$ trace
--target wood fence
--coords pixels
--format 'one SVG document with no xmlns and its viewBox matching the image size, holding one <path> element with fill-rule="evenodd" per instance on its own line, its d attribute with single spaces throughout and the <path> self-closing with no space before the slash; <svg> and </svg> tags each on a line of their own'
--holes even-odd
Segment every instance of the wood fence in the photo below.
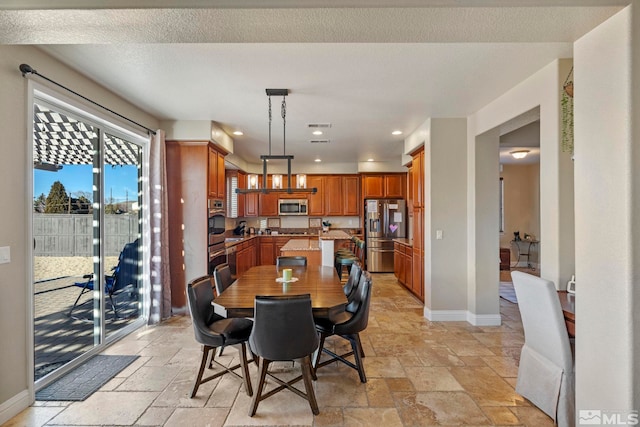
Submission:
<svg viewBox="0 0 640 427">
<path fill-rule="evenodd" d="M 33 213 L 33 232 L 35 247 L 34 256 L 93 256 L 93 218 L 92 214 L 55 214 Z M 104 252 L 106 256 L 118 256 L 126 243 L 134 241 L 138 236 L 139 227 L 137 214 L 105 215 L 104 231 L 105 241 Z"/>
</svg>

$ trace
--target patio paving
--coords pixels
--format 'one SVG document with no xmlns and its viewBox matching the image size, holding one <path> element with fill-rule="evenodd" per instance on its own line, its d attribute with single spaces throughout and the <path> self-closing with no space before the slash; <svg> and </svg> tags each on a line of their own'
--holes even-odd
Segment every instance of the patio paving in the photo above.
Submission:
<svg viewBox="0 0 640 427">
<path fill-rule="evenodd" d="M 69 311 L 82 288 L 73 286 L 73 282 L 82 281 L 82 277 L 70 276 L 34 283 L 34 331 L 35 361 L 35 379 L 37 380 L 89 350 L 94 346 L 92 292 L 86 292 L 80 299 L 77 306 L 73 311 L 73 317 L 69 317 Z M 106 304 L 107 308 L 105 326 L 107 336 L 135 320 L 138 312 L 138 303 L 135 293 L 125 290 L 115 295 L 114 299 L 120 318 L 115 318 L 107 298 Z"/>
</svg>

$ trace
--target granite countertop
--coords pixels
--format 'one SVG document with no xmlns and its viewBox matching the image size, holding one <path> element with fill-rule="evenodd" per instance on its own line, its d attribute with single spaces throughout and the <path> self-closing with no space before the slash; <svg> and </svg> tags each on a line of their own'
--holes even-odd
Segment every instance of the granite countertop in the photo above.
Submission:
<svg viewBox="0 0 640 427">
<path fill-rule="evenodd" d="M 289 240 L 281 249 L 281 251 L 320 251 L 319 241 L 317 239 L 301 238 Z"/>
<path fill-rule="evenodd" d="M 412 246 L 412 239 L 404 238 L 393 238 L 395 239 L 391 239 L 395 242 L 397 242 L 404 245 L 411 246 Z"/>
<path fill-rule="evenodd" d="M 328 232 L 319 234 L 318 236 L 320 240 L 346 240 L 351 239 L 351 236 L 347 233 L 341 230 L 329 230 Z"/>
</svg>

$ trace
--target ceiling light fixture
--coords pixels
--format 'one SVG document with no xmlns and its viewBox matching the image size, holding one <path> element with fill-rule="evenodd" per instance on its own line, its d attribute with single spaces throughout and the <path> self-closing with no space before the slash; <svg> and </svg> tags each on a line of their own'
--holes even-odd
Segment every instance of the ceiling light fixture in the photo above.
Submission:
<svg viewBox="0 0 640 427">
<path fill-rule="evenodd" d="M 375 161 L 374 160 L 373 158 L 370 158 L 366 161 L 371 162 Z"/>
<path fill-rule="evenodd" d="M 235 192 L 241 194 L 261 192 L 265 194 L 268 193 L 278 193 L 285 192 L 289 193 L 296 192 L 304 192 L 317 193 L 317 188 L 297 188 L 292 187 L 291 161 L 295 156 L 286 154 L 286 98 L 289 93 L 289 89 L 266 89 L 266 93 L 268 97 L 269 141 L 269 154 L 260 156 L 263 167 L 263 177 L 262 181 L 263 185 L 263 189 L 250 189 L 252 188 L 243 189 L 237 188 Z M 283 155 L 272 155 L 271 148 L 272 142 L 271 133 L 272 117 L 271 96 L 282 96 L 281 111 L 281 116 L 283 120 Z M 287 160 L 287 184 L 285 188 L 282 181 L 282 175 L 273 175 L 272 180 L 272 186 L 275 188 L 267 189 L 267 162 L 270 160 Z"/>
<path fill-rule="evenodd" d="M 313 132 L 313 135 L 322 135 L 323 133 L 322 131 L 318 130 L 317 130 Z"/>
<path fill-rule="evenodd" d="M 530 151 L 531 150 L 516 150 L 518 151 L 513 151 L 509 153 L 516 159 L 521 159 L 525 158 Z"/>
<path fill-rule="evenodd" d="M 234 131 L 233 134 L 237 136 L 241 136 L 244 135 L 242 131 Z"/>
<path fill-rule="evenodd" d="M 321 159 L 320 158 L 316 158 L 314 161 L 319 163 L 320 161 L 321 163 Z"/>
<path fill-rule="evenodd" d="M 399 130 L 396 130 L 392 132 L 392 135 L 401 135 L 403 132 Z"/>
</svg>

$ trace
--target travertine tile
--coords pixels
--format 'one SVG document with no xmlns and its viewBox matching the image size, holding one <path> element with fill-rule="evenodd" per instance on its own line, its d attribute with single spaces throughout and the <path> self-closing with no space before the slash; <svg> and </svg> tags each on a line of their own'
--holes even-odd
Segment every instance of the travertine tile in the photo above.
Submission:
<svg viewBox="0 0 640 427">
<path fill-rule="evenodd" d="M 361 383 L 357 374 L 354 370 L 347 368 L 356 374 L 347 376 L 332 370 L 333 364 L 322 368 L 317 371 L 318 380 L 315 383 L 316 398 L 319 406 L 344 407 L 358 406 L 363 407 L 368 405 L 366 389 L 366 385 Z M 301 390 L 303 389 L 301 383 L 299 386 Z"/>
<path fill-rule="evenodd" d="M 346 408 L 343 410 L 344 420 L 344 426 L 370 426 L 374 425 L 387 427 L 402 426 L 402 423 L 396 409 L 394 408 Z"/>
<path fill-rule="evenodd" d="M 417 391 L 454 391 L 463 390 L 463 389 L 459 382 L 453 377 L 448 368 L 440 367 L 411 367 L 406 369 L 407 375 Z"/>
<path fill-rule="evenodd" d="M 167 366 L 157 367 L 151 367 L 143 366 L 137 370 L 120 385 L 117 389 L 117 391 L 161 391 L 165 389 L 180 371 L 180 367 L 171 367 Z"/>
<path fill-rule="evenodd" d="M 131 425 L 141 416 L 150 405 L 153 400 L 157 397 L 158 393 L 154 392 L 96 392 L 86 400 L 81 402 L 76 402 L 65 409 L 52 419 L 48 424 L 55 425 L 75 425 L 79 424 L 90 425 L 101 425 L 105 424 L 116 425 Z"/>
<path fill-rule="evenodd" d="M 407 378 L 387 378 L 385 380 L 390 391 L 395 392 L 414 391 L 415 389 L 412 382 Z"/>
<path fill-rule="evenodd" d="M 394 407 L 394 401 L 390 391 L 384 379 L 378 378 L 370 378 L 366 384 L 366 391 L 369 407 Z"/>
<path fill-rule="evenodd" d="M 375 378 L 376 377 L 380 378 L 395 377 L 405 377 L 406 375 L 402 366 L 396 357 L 379 357 L 365 357 L 363 361 L 367 377 Z"/>
<path fill-rule="evenodd" d="M 315 416 L 314 415 L 313 426 L 316 427 L 336 427 L 343 426 L 344 424 L 343 412 L 342 408 L 328 407 L 320 407 L 320 414 Z"/>
<path fill-rule="evenodd" d="M 552 419 L 543 412 L 537 408 L 533 407 L 513 407 L 509 408 L 518 418 L 522 423 L 528 427 L 552 427 L 555 425 Z"/>
<path fill-rule="evenodd" d="M 516 360 L 510 357 L 494 356 L 482 356 L 483 359 L 489 367 L 491 367 L 496 373 L 502 377 L 517 377 L 518 371 L 518 366 Z"/>
<path fill-rule="evenodd" d="M 162 426 L 172 414 L 176 408 L 169 408 L 149 407 L 136 423 L 137 426 Z"/>
<path fill-rule="evenodd" d="M 514 389 L 489 367 L 465 367 L 461 368 L 451 368 L 451 373 L 470 396 L 473 397 L 480 406 L 508 406 L 527 405 L 524 399 L 516 393 Z"/>
<path fill-rule="evenodd" d="M 483 411 L 492 422 L 493 424 L 500 425 L 517 425 L 521 424 L 520 420 L 515 415 L 508 407 L 482 407 Z"/>
<path fill-rule="evenodd" d="M 186 426 L 193 427 L 222 427 L 229 411 L 228 409 L 216 408 L 201 408 L 197 409 L 191 408 L 176 408 L 164 425 L 164 427 L 182 427 Z"/>
<path fill-rule="evenodd" d="M 24 426 L 33 427 L 38 427 L 43 426 L 50 420 L 66 408 L 62 406 L 55 407 L 51 406 L 49 407 L 29 407 L 3 425 L 3 427 L 20 427 Z"/>
<path fill-rule="evenodd" d="M 400 413 L 405 425 L 488 425 L 490 422 L 475 402 L 466 392 L 426 392 L 424 393 L 400 393 L 396 395 Z"/>
</svg>

